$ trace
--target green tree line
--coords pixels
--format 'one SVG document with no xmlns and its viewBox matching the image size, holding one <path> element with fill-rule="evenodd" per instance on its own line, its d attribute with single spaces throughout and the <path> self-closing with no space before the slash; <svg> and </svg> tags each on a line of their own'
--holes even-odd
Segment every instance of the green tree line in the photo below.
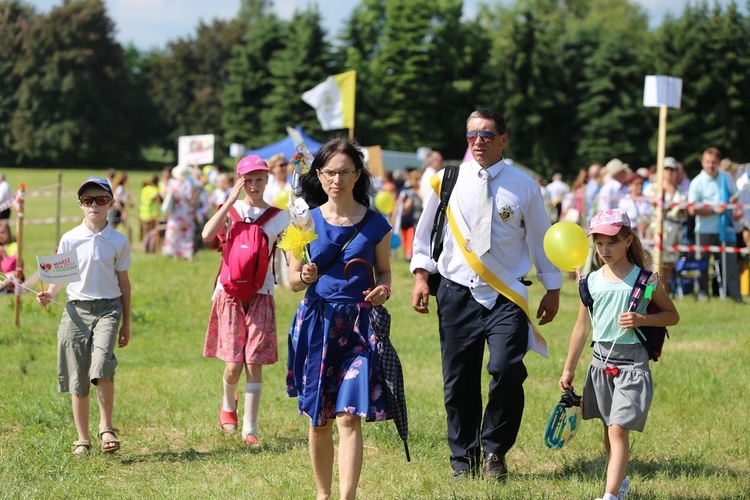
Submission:
<svg viewBox="0 0 750 500">
<path fill-rule="evenodd" d="M 482 4 L 474 19 L 462 19 L 462 0 L 360 0 L 337 33 L 326 33 L 317 6 L 310 6 L 284 21 L 273 14 L 271 0 L 241 0 L 237 18 L 199 23 L 194 35 L 168 42 L 166 47 L 145 51 L 115 41 L 116 28 L 102 0 L 69 0 L 45 14 L 20 0 L 5 0 L 0 3 L 0 163 L 7 165 L 48 166 L 135 165 L 147 146 L 175 150 L 179 135 L 216 134 L 218 161 L 235 141 L 254 149 L 284 137 L 286 126 L 301 125 L 311 136 L 324 141 L 331 133 L 321 131 L 313 110 L 301 100 L 301 94 L 335 73 L 358 70 L 355 135 L 361 144 L 405 151 L 426 147 L 442 150 L 447 158 L 463 157 L 465 117 L 475 107 L 495 107 L 505 114 L 511 135 L 507 155 L 516 161 L 547 174 L 557 170 L 569 176 L 588 165 L 618 157 L 632 165 L 647 166 L 655 162 L 658 109 L 642 107 L 644 77 L 651 73 L 683 78 L 682 108 L 669 111 L 667 153 L 684 161 L 690 171 L 697 171 L 700 151 L 714 145 L 737 161 L 750 161 L 750 16 L 750 1 L 741 9 L 735 2 L 726 7 L 700 0 L 686 6 L 681 14 L 666 16 L 658 27 L 650 28 L 645 10 L 632 0 L 525 0 Z"/>
</svg>

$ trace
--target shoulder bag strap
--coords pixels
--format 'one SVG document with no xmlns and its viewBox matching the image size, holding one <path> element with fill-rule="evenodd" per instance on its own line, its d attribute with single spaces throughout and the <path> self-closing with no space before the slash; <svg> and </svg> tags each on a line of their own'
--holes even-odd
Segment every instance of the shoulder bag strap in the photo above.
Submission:
<svg viewBox="0 0 750 500">
<path fill-rule="evenodd" d="M 450 199 L 451 194 L 457 180 L 459 167 L 454 165 L 450 165 L 444 168 L 445 172 L 441 183 L 440 198 L 440 202 L 433 222 L 433 226 L 430 239 L 432 251 L 431 256 L 434 261 L 437 261 L 443 249 L 443 237 L 445 222 L 445 211 Z"/>
<path fill-rule="evenodd" d="M 633 287 L 628 303 L 628 311 L 633 312 L 637 309 L 638 304 L 644 293 L 648 280 L 652 273 L 649 269 L 643 268 L 640 271 Z"/>
<path fill-rule="evenodd" d="M 588 276 L 587 274 L 580 277 L 578 286 L 579 288 L 579 295 L 582 302 L 584 306 L 588 308 L 591 314 L 593 314 L 593 304 L 594 302 L 588 286 Z"/>
<path fill-rule="evenodd" d="M 242 222 L 243 220 L 242 218 L 234 206 L 231 206 L 228 212 L 229 217 L 230 217 L 233 222 Z"/>
<path fill-rule="evenodd" d="M 269 206 L 261 216 L 252 223 L 262 226 L 266 223 L 281 210 L 275 207 Z"/>
<path fill-rule="evenodd" d="M 349 245 L 359 233 L 364 226 L 369 220 L 373 214 L 372 210 L 368 209 L 362 220 L 355 227 L 352 233 L 342 246 L 340 250 L 333 259 L 324 266 L 318 270 L 318 275 L 321 275 L 328 271 Z"/>
<path fill-rule="evenodd" d="M 649 279 L 652 273 L 649 269 L 643 268 L 640 272 L 633 287 L 629 301 L 628 311 L 635 311 L 640 300 L 646 288 Z M 655 351 L 653 347 L 647 338 L 643 333 L 640 328 L 633 328 L 637 338 L 647 351 L 650 359 L 657 359 Z"/>
</svg>

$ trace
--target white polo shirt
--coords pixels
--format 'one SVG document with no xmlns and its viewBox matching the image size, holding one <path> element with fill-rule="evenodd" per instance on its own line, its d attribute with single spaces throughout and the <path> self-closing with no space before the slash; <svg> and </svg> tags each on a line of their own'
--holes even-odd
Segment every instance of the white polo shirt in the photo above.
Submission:
<svg viewBox="0 0 750 500">
<path fill-rule="evenodd" d="M 83 223 L 62 236 L 58 251 L 60 253 L 76 250 L 82 280 L 68 284 L 67 289 L 68 300 L 91 300 L 120 298 L 121 293 L 116 272 L 128 271 L 131 264 L 131 249 L 126 236 L 114 230 L 109 224 L 99 233 L 94 233 Z"/>
</svg>

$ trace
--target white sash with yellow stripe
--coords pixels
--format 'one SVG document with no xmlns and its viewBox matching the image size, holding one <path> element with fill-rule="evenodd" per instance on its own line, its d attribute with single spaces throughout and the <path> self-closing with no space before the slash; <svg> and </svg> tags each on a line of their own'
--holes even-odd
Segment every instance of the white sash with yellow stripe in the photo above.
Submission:
<svg viewBox="0 0 750 500">
<path fill-rule="evenodd" d="M 529 308 L 527 291 L 525 286 L 502 265 L 488 253 L 484 254 L 480 260 L 464 243 L 469 241 L 470 229 L 462 218 L 453 216 L 452 208 L 456 206 L 456 198 L 452 198 L 446 210 L 446 215 L 457 244 L 470 267 L 487 283 L 494 289 L 520 307 L 527 316 L 529 328 L 528 350 L 532 350 L 543 356 L 548 357 L 547 343 L 534 324 Z"/>
</svg>

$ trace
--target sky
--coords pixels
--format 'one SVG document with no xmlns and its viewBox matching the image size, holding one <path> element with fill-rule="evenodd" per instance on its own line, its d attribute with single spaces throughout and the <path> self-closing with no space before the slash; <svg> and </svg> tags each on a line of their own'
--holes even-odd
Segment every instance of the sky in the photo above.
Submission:
<svg viewBox="0 0 750 500">
<path fill-rule="evenodd" d="M 116 39 L 123 44 L 132 43 L 141 50 L 165 47 L 167 42 L 194 35 L 200 21 L 209 22 L 215 18 L 228 19 L 235 17 L 239 10 L 240 0 L 104 0 L 108 13 L 115 23 L 117 31 Z M 274 9 L 277 15 L 283 19 L 289 19 L 295 11 L 317 3 L 323 19 L 323 25 L 330 35 L 336 35 L 342 27 L 344 21 L 359 2 L 355 0 L 274 0 Z M 653 25 L 658 25 L 667 10 L 678 16 L 688 2 L 695 4 L 695 0 L 635 0 L 646 9 Z M 25 0 L 25 2 L 35 6 L 38 12 L 48 12 L 52 7 L 61 5 L 63 0 Z M 476 13 L 478 3 L 493 3 L 497 0 L 464 0 L 464 16 L 472 19 Z M 719 4 L 726 6 L 731 0 L 719 0 Z M 744 2 L 740 1 L 736 2 L 742 6 Z"/>
</svg>

